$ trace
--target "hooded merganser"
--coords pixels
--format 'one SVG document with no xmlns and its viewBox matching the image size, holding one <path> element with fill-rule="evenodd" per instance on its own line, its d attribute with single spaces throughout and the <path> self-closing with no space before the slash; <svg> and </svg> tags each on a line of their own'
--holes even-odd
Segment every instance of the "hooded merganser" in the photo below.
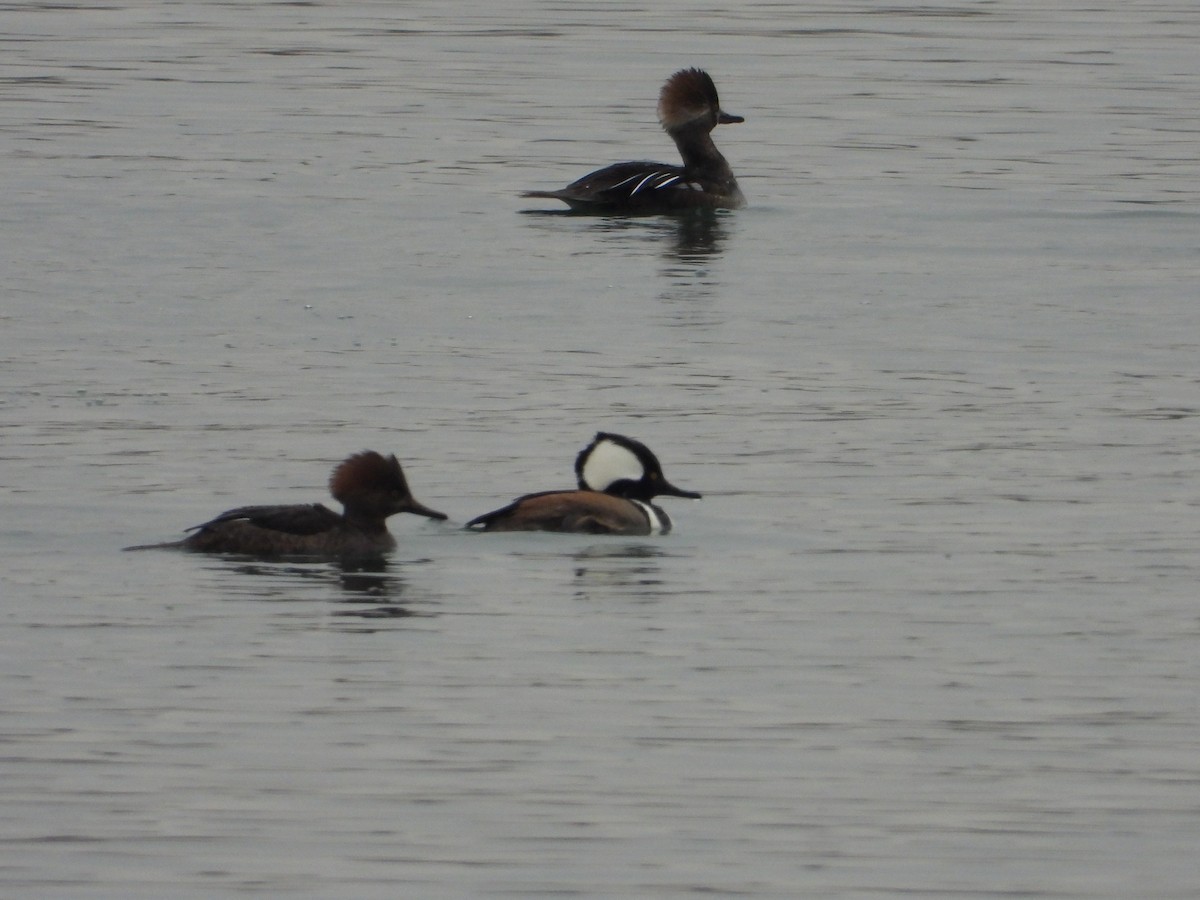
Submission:
<svg viewBox="0 0 1200 900">
<path fill-rule="evenodd" d="M 532 191 L 524 193 L 524 197 L 561 199 L 575 212 L 645 214 L 666 213 L 698 209 L 735 209 L 745 205 L 745 199 L 728 164 L 711 139 L 711 131 L 719 124 L 741 123 L 745 119 L 721 111 L 716 88 L 710 76 L 700 69 L 692 68 L 677 72 L 663 85 L 657 109 L 660 122 L 675 142 L 683 160 L 683 166 L 643 161 L 618 163 L 596 171 L 557 191 Z"/>
<path fill-rule="evenodd" d="M 665 479 L 659 461 L 644 444 L 620 435 L 600 432 L 578 455 L 575 464 L 579 489 L 572 491 L 551 491 L 522 496 L 507 506 L 480 516 L 467 523 L 466 527 L 486 531 L 537 531 L 635 535 L 666 534 L 671 530 L 671 520 L 664 510 L 649 501 L 661 494 L 700 500 L 701 494 L 676 488 Z"/>
<path fill-rule="evenodd" d="M 353 557 L 376 555 L 395 548 L 396 541 L 386 528 L 386 518 L 403 511 L 443 521 L 448 516 L 419 504 L 411 493 L 396 456 L 385 457 L 371 450 L 348 457 L 332 471 L 329 483 L 331 495 L 344 505 L 344 513 L 340 515 L 321 504 L 299 505 L 249 506 L 228 510 L 204 524 L 187 529 L 195 533 L 179 541 L 125 548 L 129 550 L 176 548 L 201 552 L 230 553 L 264 557 L 291 556 Z"/>
</svg>

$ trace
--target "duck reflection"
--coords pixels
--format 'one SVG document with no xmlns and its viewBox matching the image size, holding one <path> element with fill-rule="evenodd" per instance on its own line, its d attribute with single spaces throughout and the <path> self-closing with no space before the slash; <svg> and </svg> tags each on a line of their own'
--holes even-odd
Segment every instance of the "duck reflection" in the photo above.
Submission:
<svg viewBox="0 0 1200 900">
<path fill-rule="evenodd" d="M 722 211 L 694 211 L 686 214 L 645 217 L 613 216 L 578 220 L 580 229 L 596 237 L 601 246 L 613 249 L 626 256 L 644 256 L 648 247 L 658 247 L 657 252 L 663 262 L 657 273 L 665 281 L 658 298 L 673 304 L 688 302 L 692 306 L 680 306 L 672 311 L 672 318 L 678 318 L 681 324 L 708 324 L 708 316 L 704 315 L 705 306 L 696 307 L 694 302 L 710 300 L 719 294 L 721 284 L 713 269 L 725 251 L 735 217 Z M 569 211 L 530 212 L 526 214 L 537 218 L 533 221 L 544 221 L 546 217 L 572 216 Z"/>
<path fill-rule="evenodd" d="M 377 604 L 374 608 L 339 610 L 336 615 L 370 618 L 395 618 L 417 615 L 400 602 L 407 585 L 396 569 L 395 563 L 382 558 L 346 560 L 315 560 L 310 563 L 301 560 L 275 561 L 222 561 L 221 569 L 239 576 L 238 584 L 231 592 L 239 598 L 270 602 L 283 602 L 315 599 L 310 594 L 314 589 L 335 603 L 351 605 Z M 242 580 L 242 576 L 250 576 L 254 582 Z"/>
<path fill-rule="evenodd" d="M 729 236 L 728 225 L 733 217 L 721 212 L 704 211 L 668 216 L 640 217 L 624 217 L 616 216 L 587 219 L 582 228 L 598 236 L 602 242 L 626 245 L 643 245 L 647 239 L 662 243 L 664 257 L 684 262 L 694 262 L 698 259 L 707 260 L 720 255 Z M 559 216 L 563 213 L 529 213 L 540 216 Z"/>
<path fill-rule="evenodd" d="M 616 588 L 626 592 L 633 591 L 641 593 L 663 585 L 660 561 L 671 554 L 656 546 L 639 543 L 633 544 L 593 544 L 573 554 L 575 566 L 574 575 L 577 586 L 575 597 L 579 599 L 589 599 L 592 591 Z"/>
<path fill-rule="evenodd" d="M 689 262 L 698 258 L 706 260 L 721 254 L 729 234 L 728 228 L 733 219 L 731 215 L 718 211 L 696 211 L 684 214 L 641 217 L 617 216 L 580 218 L 569 211 L 524 211 L 535 227 L 550 231 L 549 220 L 567 217 L 577 220 L 580 231 L 594 234 L 604 243 L 614 243 L 624 246 L 643 246 L 648 239 L 662 242 L 666 258 Z"/>
<path fill-rule="evenodd" d="M 665 246 L 662 255 L 666 264 L 658 271 L 665 283 L 658 297 L 672 308 L 672 317 L 678 324 L 691 325 L 720 324 L 721 318 L 714 313 L 718 307 L 708 302 L 719 294 L 721 283 L 713 274 L 714 263 L 722 256 L 728 235 L 726 228 L 730 217 L 717 214 L 681 216 L 672 244 Z"/>
<path fill-rule="evenodd" d="M 686 265 L 706 264 L 722 254 L 728 235 L 727 224 L 730 220 L 729 216 L 718 213 L 698 213 L 677 218 L 672 244 L 665 249 L 664 256 L 669 259 L 673 258 Z"/>
</svg>

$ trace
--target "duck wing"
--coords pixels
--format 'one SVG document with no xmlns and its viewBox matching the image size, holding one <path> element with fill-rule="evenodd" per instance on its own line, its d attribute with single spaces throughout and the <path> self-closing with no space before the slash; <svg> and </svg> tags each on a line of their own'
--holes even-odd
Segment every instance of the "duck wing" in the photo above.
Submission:
<svg viewBox="0 0 1200 900">
<path fill-rule="evenodd" d="M 226 511 L 205 523 L 186 530 L 200 531 L 235 521 L 245 521 L 264 529 L 296 535 L 312 535 L 328 531 L 342 522 L 342 517 L 321 504 L 305 505 L 273 505 L 240 507 Z"/>
</svg>

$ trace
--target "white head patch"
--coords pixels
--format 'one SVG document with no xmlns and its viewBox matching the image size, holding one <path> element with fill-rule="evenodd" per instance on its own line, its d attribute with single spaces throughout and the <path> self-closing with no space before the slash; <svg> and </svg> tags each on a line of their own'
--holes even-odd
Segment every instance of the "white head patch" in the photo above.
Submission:
<svg viewBox="0 0 1200 900">
<path fill-rule="evenodd" d="M 645 473 L 642 463 L 632 451 L 610 440 L 605 439 L 596 444 L 585 460 L 581 473 L 583 483 L 590 489 L 603 492 L 616 482 L 623 480 L 639 481 Z"/>
</svg>

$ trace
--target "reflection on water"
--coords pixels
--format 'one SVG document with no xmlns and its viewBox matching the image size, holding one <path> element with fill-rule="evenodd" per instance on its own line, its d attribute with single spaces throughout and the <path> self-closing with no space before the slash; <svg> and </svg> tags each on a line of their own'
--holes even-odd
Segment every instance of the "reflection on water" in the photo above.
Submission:
<svg viewBox="0 0 1200 900">
<path fill-rule="evenodd" d="M 252 579 L 244 582 L 227 582 L 232 596 L 243 599 L 277 602 L 311 598 L 313 588 L 327 588 L 333 602 L 351 604 L 368 602 L 388 604 L 371 614 L 396 616 L 413 614 L 399 605 L 407 586 L 404 578 L 400 573 L 400 562 L 387 558 L 344 560 L 315 560 L 309 563 L 293 559 L 277 561 L 216 558 L 219 572 Z M 429 560 L 406 561 L 403 565 L 420 564 Z M 356 615 L 361 613 L 342 611 L 341 615 Z"/>
<path fill-rule="evenodd" d="M 566 211 L 527 211 L 527 225 L 560 235 L 564 228 L 571 228 L 582 242 L 576 252 L 581 255 L 616 255 L 620 257 L 657 257 L 664 261 L 656 273 L 659 280 L 658 299 L 682 305 L 672 311 L 674 325 L 707 325 L 715 321 L 711 304 L 692 308 L 685 304 L 718 299 L 725 287 L 717 270 L 723 256 L 727 253 L 738 213 L 723 211 L 696 211 L 670 216 L 619 216 L 589 217 Z M 564 214 L 571 223 L 562 221 Z"/>
<path fill-rule="evenodd" d="M 674 258 L 686 265 L 703 263 L 719 256 L 727 250 L 724 245 L 728 237 L 728 224 L 733 213 L 725 214 L 718 212 L 678 217 L 675 221 L 674 242 L 664 253 L 665 258 Z"/>
<path fill-rule="evenodd" d="M 663 583 L 662 561 L 672 555 L 666 550 L 651 543 L 610 545 L 598 544 L 572 554 L 576 564 L 574 569 L 575 591 L 573 595 L 576 599 L 597 599 L 596 592 L 602 590 L 606 593 L 614 588 L 631 591 L 647 600 Z"/>
<path fill-rule="evenodd" d="M 341 616 L 368 619 L 383 619 L 404 618 L 421 615 L 430 617 L 431 613 L 417 613 L 405 607 L 392 605 L 394 606 L 381 606 L 350 610 L 335 610 L 332 614 L 336 616 Z"/>
<path fill-rule="evenodd" d="M 595 240 L 598 247 L 609 244 L 612 249 L 633 251 L 654 245 L 663 244 L 663 257 L 687 263 L 718 256 L 725 250 L 724 244 L 728 236 L 728 224 L 736 213 L 721 211 L 695 211 L 673 215 L 639 216 L 585 216 L 569 211 L 527 211 L 522 212 L 536 226 L 544 230 L 554 230 L 553 222 L 564 217 L 569 218 L 576 231 Z"/>
<path fill-rule="evenodd" d="M 682 217 L 676 221 L 661 254 L 667 263 L 657 273 L 664 283 L 658 294 L 659 299 L 666 302 L 676 318 L 676 324 L 691 326 L 711 325 L 722 321 L 722 315 L 716 312 L 712 302 L 702 303 L 698 301 L 715 301 L 725 287 L 717 271 L 721 256 L 725 253 L 733 214 L 716 213 Z"/>
</svg>

